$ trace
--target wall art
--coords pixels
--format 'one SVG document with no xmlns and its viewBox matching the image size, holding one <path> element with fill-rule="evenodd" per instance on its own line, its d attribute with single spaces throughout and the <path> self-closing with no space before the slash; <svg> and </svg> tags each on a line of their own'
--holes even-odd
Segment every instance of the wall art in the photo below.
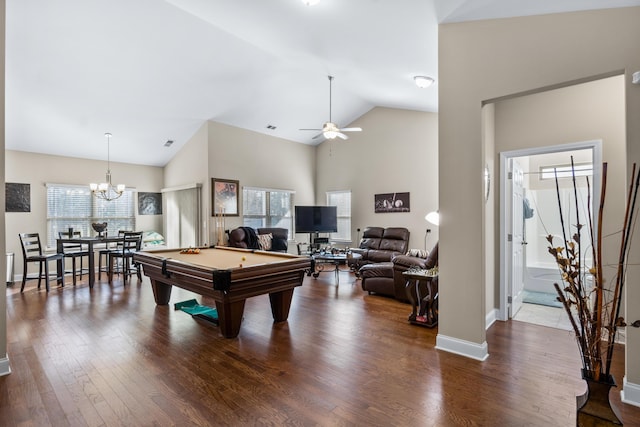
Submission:
<svg viewBox="0 0 640 427">
<path fill-rule="evenodd" d="M 212 178 L 212 216 L 239 216 L 239 181 L 215 178 Z"/>
<path fill-rule="evenodd" d="M 374 199 L 375 203 L 374 208 L 374 212 L 377 213 L 404 212 L 410 212 L 410 192 L 402 192 L 400 193 L 395 193 L 375 194 Z"/>
</svg>

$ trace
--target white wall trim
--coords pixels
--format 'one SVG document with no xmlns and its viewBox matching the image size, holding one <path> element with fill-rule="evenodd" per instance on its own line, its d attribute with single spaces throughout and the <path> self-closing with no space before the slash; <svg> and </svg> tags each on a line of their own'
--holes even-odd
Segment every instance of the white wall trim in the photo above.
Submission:
<svg viewBox="0 0 640 427">
<path fill-rule="evenodd" d="M 498 313 L 498 309 L 494 308 L 488 313 L 487 314 L 485 320 L 485 330 L 487 330 L 496 322 Z"/>
<path fill-rule="evenodd" d="M 0 376 L 4 376 L 10 374 L 11 372 L 10 364 L 8 355 L 5 355 L 5 357 L 0 359 Z"/>
<path fill-rule="evenodd" d="M 487 343 L 486 341 L 481 344 L 479 344 L 450 337 L 438 334 L 436 338 L 436 349 L 445 351 L 481 361 L 485 361 L 489 357 Z"/>
<path fill-rule="evenodd" d="M 636 384 L 627 382 L 626 375 L 623 379 L 623 390 L 620 392 L 621 396 L 621 402 L 639 407 L 640 407 L 640 384 Z"/>
</svg>

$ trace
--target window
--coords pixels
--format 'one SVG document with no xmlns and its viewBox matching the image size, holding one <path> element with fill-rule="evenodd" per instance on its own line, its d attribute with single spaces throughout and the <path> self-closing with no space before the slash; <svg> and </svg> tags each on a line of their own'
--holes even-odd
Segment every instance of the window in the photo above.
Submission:
<svg viewBox="0 0 640 427">
<path fill-rule="evenodd" d="M 120 198 L 112 201 L 106 201 L 93 197 L 88 186 L 52 184 L 47 184 L 47 238 L 46 243 L 47 247 L 55 247 L 59 232 L 72 228 L 76 231 L 80 231 L 83 236 L 89 236 L 95 233 L 90 224 L 96 222 L 108 222 L 107 234 L 117 235 L 118 230 L 135 230 L 134 190 L 126 190 Z"/>
<path fill-rule="evenodd" d="M 294 192 L 285 190 L 261 189 L 257 188 L 243 187 L 243 225 L 255 228 L 278 227 L 288 229 L 289 236 L 293 236 L 293 217 L 292 213 L 293 199 Z"/>
<path fill-rule="evenodd" d="M 540 180 L 551 179 L 555 179 L 557 173 L 558 179 L 565 178 L 572 178 L 572 165 L 561 165 L 559 166 L 544 166 L 540 168 Z M 583 164 L 575 164 L 573 168 L 575 172 L 575 177 L 582 176 L 592 176 L 593 172 L 593 168 L 591 163 L 587 163 Z"/>
<path fill-rule="evenodd" d="M 337 206 L 337 217 L 338 233 L 331 233 L 330 238 L 333 241 L 338 241 L 351 242 L 351 191 L 333 191 L 326 193 L 327 197 L 327 206 Z"/>
</svg>

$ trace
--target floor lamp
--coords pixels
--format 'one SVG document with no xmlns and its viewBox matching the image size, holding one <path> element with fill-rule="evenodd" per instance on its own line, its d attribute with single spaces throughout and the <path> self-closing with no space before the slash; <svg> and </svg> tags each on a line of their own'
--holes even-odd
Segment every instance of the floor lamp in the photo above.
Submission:
<svg viewBox="0 0 640 427">
<path fill-rule="evenodd" d="M 434 225 L 438 226 L 439 224 L 439 211 L 433 211 L 429 213 L 425 216 L 425 220 Z M 426 229 L 425 238 L 425 251 L 427 251 L 428 250 L 427 245 L 427 240 L 428 236 L 431 231 L 432 230 L 428 228 Z"/>
</svg>

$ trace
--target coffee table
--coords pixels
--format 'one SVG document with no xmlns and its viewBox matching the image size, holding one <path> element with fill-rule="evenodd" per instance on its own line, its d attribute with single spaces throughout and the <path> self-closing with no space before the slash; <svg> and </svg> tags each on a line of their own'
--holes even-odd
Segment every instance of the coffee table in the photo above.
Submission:
<svg viewBox="0 0 640 427">
<path fill-rule="evenodd" d="M 314 277 L 317 278 L 321 272 L 325 271 L 325 266 L 332 265 L 335 276 L 336 285 L 339 285 L 339 266 L 346 263 L 349 260 L 356 260 L 362 258 L 362 254 L 347 252 L 332 253 L 326 252 L 328 253 L 318 253 L 312 255 L 311 271 Z"/>
</svg>

